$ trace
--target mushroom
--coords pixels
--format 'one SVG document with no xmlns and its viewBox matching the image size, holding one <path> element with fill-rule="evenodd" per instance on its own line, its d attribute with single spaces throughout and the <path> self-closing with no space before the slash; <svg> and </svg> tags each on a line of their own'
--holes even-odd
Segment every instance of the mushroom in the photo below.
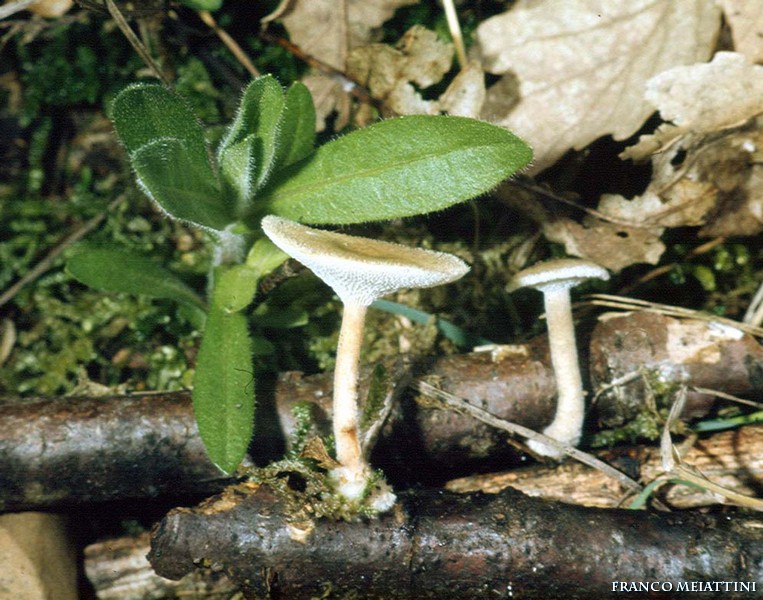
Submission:
<svg viewBox="0 0 763 600">
<path fill-rule="evenodd" d="M 576 446 L 580 441 L 585 410 L 584 397 L 571 306 L 570 289 L 585 280 L 593 278 L 608 280 L 609 274 L 606 269 L 589 261 L 577 259 L 558 259 L 539 263 L 516 274 L 508 284 L 508 292 L 525 287 L 531 287 L 543 292 L 549 340 L 550 354 L 558 391 L 557 407 L 554 419 L 544 430 L 544 434 L 566 445 Z M 564 455 L 553 447 L 534 440 L 528 440 L 528 447 L 539 455 L 560 459 Z"/>
<path fill-rule="evenodd" d="M 271 215 L 262 219 L 262 230 L 282 250 L 305 265 L 334 290 L 344 305 L 337 350 L 334 378 L 333 425 L 337 460 L 340 465 L 331 474 L 340 493 L 349 500 L 359 502 L 364 498 L 372 473 L 360 445 L 358 426 L 358 388 L 359 361 L 364 322 L 368 306 L 381 297 L 404 288 L 432 287 L 457 280 L 470 269 L 461 259 L 449 254 L 311 228 L 283 218 Z M 387 498 L 373 506 L 381 511 L 390 508 L 396 498 L 390 492 Z"/>
</svg>

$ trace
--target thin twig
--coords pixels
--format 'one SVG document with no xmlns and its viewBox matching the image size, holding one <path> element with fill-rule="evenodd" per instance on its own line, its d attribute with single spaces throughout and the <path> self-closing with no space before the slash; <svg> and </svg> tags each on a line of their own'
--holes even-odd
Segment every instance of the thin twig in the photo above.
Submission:
<svg viewBox="0 0 763 600">
<path fill-rule="evenodd" d="M 763 320 L 763 282 L 762 282 L 753 296 L 746 312 L 743 318 L 743 321 L 752 325 L 759 326 Z"/>
<path fill-rule="evenodd" d="M 763 410 L 763 403 L 756 402 L 748 399 L 743 398 L 718 390 L 708 388 L 692 386 L 691 390 L 695 392 L 714 396 L 726 400 L 753 407 L 759 410 Z"/>
<path fill-rule="evenodd" d="M 519 176 L 506 183 L 507 187 L 515 186 L 566 205 L 571 206 L 600 220 L 624 227 L 634 228 L 638 229 L 649 228 L 640 222 L 618 219 L 596 210 L 582 205 L 537 184 L 532 180 L 526 177 Z"/>
<path fill-rule="evenodd" d="M 443 0 L 443 6 L 445 10 L 446 17 L 451 36 L 453 40 L 459 65 L 461 70 L 466 68 L 468 61 L 465 49 L 462 32 L 455 6 L 453 0 Z"/>
<path fill-rule="evenodd" d="M 265 42 L 277 44 L 304 62 L 311 67 L 324 74 L 337 80 L 342 85 L 343 89 L 354 96 L 362 102 L 372 105 L 377 108 L 381 108 L 383 103 L 372 97 L 368 91 L 358 82 L 351 78 L 347 74 L 304 52 L 300 47 L 288 40 L 282 37 L 274 35 L 262 29 L 257 35 Z"/>
<path fill-rule="evenodd" d="M 412 383 L 412 387 L 421 393 L 442 403 L 449 408 L 468 415 L 498 429 L 546 444 L 559 450 L 571 457 L 600 471 L 613 478 L 630 491 L 638 493 L 643 489 L 640 484 L 601 460 L 593 456 L 568 445 L 561 444 L 557 440 L 538 433 L 526 427 L 502 419 L 454 395 L 439 389 L 421 380 Z"/>
<path fill-rule="evenodd" d="M 744 495 L 715 483 L 708 479 L 694 467 L 690 465 L 683 464 L 682 459 L 677 449 L 672 442 L 670 431 L 671 427 L 678 419 L 684 408 L 687 397 L 687 386 L 682 386 L 667 418 L 662 434 L 660 447 L 662 466 L 666 476 L 677 483 L 686 482 L 724 497 L 738 505 L 763 511 L 763 500 Z"/>
<path fill-rule="evenodd" d="M 262 74 L 254 65 L 240 46 L 225 30 L 220 27 L 210 12 L 202 9 L 198 14 L 200 18 L 205 24 L 211 28 L 224 44 L 231 52 L 238 61 L 249 73 L 254 78 L 258 77 Z"/>
<path fill-rule="evenodd" d="M 106 209 L 82 225 L 78 227 L 57 244 L 48 254 L 26 273 L 14 284 L 5 290 L 0 296 L 0 307 L 7 303 L 26 285 L 37 278 L 45 272 L 50 269 L 55 259 L 67 248 L 79 240 L 93 230 L 101 223 L 108 213 L 115 209 L 117 205 L 123 201 L 125 197 L 123 194 L 110 203 Z"/>
<path fill-rule="evenodd" d="M 164 75 L 158 65 L 153 59 L 145 46 L 136 35 L 113 0 L 105 0 L 106 6 L 111 16 L 125 37 L 149 68 L 157 79 L 159 79 L 164 86 L 170 88 L 171 85 L 169 81 Z"/>
<path fill-rule="evenodd" d="M 586 302 L 596 306 L 615 308 L 627 311 L 640 311 L 659 314 L 681 318 L 688 318 L 718 323 L 725 326 L 732 327 L 756 337 L 763 337 L 763 328 L 754 326 L 731 319 L 709 314 L 704 312 L 670 305 L 655 303 L 634 298 L 603 294 L 593 294 L 586 297 Z"/>
<path fill-rule="evenodd" d="M 632 282 L 618 290 L 618 293 L 623 295 L 632 291 L 640 286 L 669 272 L 681 263 L 674 262 L 669 264 L 659 266 Z M 687 260 L 705 253 L 726 242 L 726 237 L 717 237 L 693 249 L 686 256 Z"/>
</svg>

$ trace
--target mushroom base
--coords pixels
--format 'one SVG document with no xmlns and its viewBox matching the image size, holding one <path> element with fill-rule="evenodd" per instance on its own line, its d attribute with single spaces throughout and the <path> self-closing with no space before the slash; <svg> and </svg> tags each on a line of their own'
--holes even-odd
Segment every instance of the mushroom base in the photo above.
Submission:
<svg viewBox="0 0 763 600">
<path fill-rule="evenodd" d="M 376 513 L 382 513 L 392 509 L 397 499 L 391 488 L 382 475 L 366 466 L 361 470 L 341 466 L 330 470 L 329 479 L 337 493 L 347 500 L 350 504 L 357 508 L 365 507 Z"/>
</svg>

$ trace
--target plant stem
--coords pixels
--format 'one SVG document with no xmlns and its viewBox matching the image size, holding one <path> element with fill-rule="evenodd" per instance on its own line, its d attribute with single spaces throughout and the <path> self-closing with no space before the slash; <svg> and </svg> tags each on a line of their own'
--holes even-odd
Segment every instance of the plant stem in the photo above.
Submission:
<svg viewBox="0 0 763 600">
<path fill-rule="evenodd" d="M 360 351 L 363 338 L 363 330 L 367 306 L 355 304 L 345 304 L 339 337 L 334 377 L 333 420 L 333 428 L 338 462 L 350 473 L 360 475 L 365 472 L 366 464 L 362 454 L 359 441 L 357 397 Z"/>
</svg>

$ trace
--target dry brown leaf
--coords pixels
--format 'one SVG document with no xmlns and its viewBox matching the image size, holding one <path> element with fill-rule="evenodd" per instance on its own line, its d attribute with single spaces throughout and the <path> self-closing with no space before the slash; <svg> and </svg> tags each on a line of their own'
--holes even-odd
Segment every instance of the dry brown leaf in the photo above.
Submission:
<svg viewBox="0 0 763 600">
<path fill-rule="evenodd" d="M 664 228 L 643 221 L 644 204 L 638 200 L 629 201 L 621 196 L 609 195 L 602 196 L 616 209 L 606 212 L 607 203 L 603 202 L 598 211 L 601 217 L 589 213 L 580 224 L 571 218 L 557 216 L 542 198 L 544 193 L 509 184 L 500 185 L 494 192 L 504 204 L 538 225 L 547 240 L 564 245 L 567 254 L 591 260 L 614 272 L 618 272 L 631 265 L 642 263 L 657 264 L 665 248 L 660 239 Z M 656 197 L 652 204 L 646 203 L 646 207 L 652 212 L 663 206 Z"/>
<path fill-rule="evenodd" d="M 672 123 L 661 125 L 653 135 L 642 136 L 637 144 L 629 148 L 621 155 L 625 158 L 639 160 L 666 147 L 685 133 L 709 133 L 740 125 L 757 115 L 763 113 L 763 66 L 750 64 L 743 54 L 727 52 L 718 52 L 711 62 L 673 68 L 654 77 L 647 82 L 645 96 L 651 105 L 659 109 L 661 118 Z"/>
<path fill-rule="evenodd" d="M 485 96 L 484 75 L 479 64 L 471 63 L 457 75 L 440 98 L 436 100 L 425 100 L 417 89 L 424 89 L 440 82 L 452 66 L 453 54 L 453 45 L 440 40 L 436 33 L 420 26 L 413 26 L 394 47 L 383 44 L 371 44 L 354 49 L 348 59 L 348 75 L 367 88 L 373 97 L 383 102 L 385 107 L 398 114 L 437 114 L 444 112 L 461 116 L 475 117 L 479 115 Z"/>
<path fill-rule="evenodd" d="M 642 95 L 644 83 L 654 75 L 674 66 L 705 60 L 710 56 L 720 24 L 720 12 L 712 0 L 637 0 L 615 3 L 602 0 L 520 0 L 507 12 L 487 20 L 477 28 L 477 38 L 485 70 L 518 78 L 521 99 L 515 107 L 511 98 L 502 104 L 505 84 L 489 88 L 483 116 L 511 129 L 535 148 L 535 163 L 530 172 L 538 172 L 550 166 L 570 148 L 580 149 L 599 137 L 609 134 L 619 140 L 632 135 L 653 111 Z"/>
<path fill-rule="evenodd" d="M 743 127 L 719 133 L 685 134 L 675 139 L 675 143 L 652 158 L 653 179 L 644 194 L 629 201 L 621 197 L 602 197 L 598 211 L 616 220 L 640 220 L 642 224 L 668 227 L 703 226 L 698 235 L 707 237 L 753 235 L 763 231 L 763 116 Z"/>
<path fill-rule="evenodd" d="M 581 224 L 566 218 L 552 220 L 543 224 L 543 233 L 548 240 L 564 245 L 567 254 L 591 260 L 613 272 L 618 272 L 630 265 L 641 263 L 657 264 L 666 246 L 659 240 L 663 230 L 659 228 L 630 227 L 611 223 L 592 217 L 586 217 Z"/>
<path fill-rule="evenodd" d="M 476 118 L 480 115 L 486 98 L 486 92 L 484 80 L 484 73 L 479 63 L 472 61 L 462 69 L 439 99 L 439 110 L 452 115 Z"/>
<path fill-rule="evenodd" d="M 393 16 L 395 11 L 400 7 L 417 3 L 419 0 L 348 0 L 340 2 L 336 0 L 294 0 L 282 15 L 282 21 L 289 34 L 291 40 L 309 55 L 334 68 L 344 72 L 350 49 L 371 42 L 376 29 Z M 311 92 L 321 100 L 317 108 L 317 119 L 318 129 L 325 128 L 325 119 L 336 106 L 340 98 L 345 95 L 341 85 L 334 79 L 325 75 L 315 74 L 305 82 Z"/>
<path fill-rule="evenodd" d="M 686 187 L 671 194 L 665 194 L 662 198 L 652 190 L 654 186 L 650 186 L 643 195 L 628 199 L 620 195 L 608 194 L 601 196 L 597 211 L 612 219 L 619 221 L 628 221 L 650 227 L 669 227 L 696 226 L 704 223 L 704 218 L 715 202 L 715 195 L 711 184 L 687 181 Z"/>
<path fill-rule="evenodd" d="M 348 74 L 369 90 L 373 97 L 382 101 L 392 110 L 399 114 L 434 114 L 437 110 L 432 101 L 425 101 L 412 85 L 414 83 L 421 88 L 426 88 L 440 81 L 451 68 L 453 52 L 452 44 L 441 41 L 436 33 L 421 26 L 415 26 L 408 30 L 394 48 L 385 44 L 372 44 L 360 47 L 352 51 L 347 62 Z"/>
<path fill-rule="evenodd" d="M 759 0 L 720 0 L 726 20 L 730 26 L 735 50 L 743 54 L 752 62 L 759 63 L 763 62 L 763 3 Z"/>
</svg>

